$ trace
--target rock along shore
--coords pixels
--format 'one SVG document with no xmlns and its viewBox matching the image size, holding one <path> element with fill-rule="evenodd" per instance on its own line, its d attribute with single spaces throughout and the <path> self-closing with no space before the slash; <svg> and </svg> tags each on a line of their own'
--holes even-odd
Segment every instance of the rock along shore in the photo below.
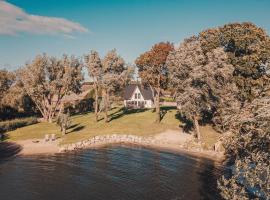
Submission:
<svg viewBox="0 0 270 200">
<path fill-rule="evenodd" d="M 168 151 L 179 152 L 196 156 L 203 157 L 217 161 L 222 161 L 224 157 L 222 152 L 218 152 L 211 150 L 203 150 L 199 144 L 194 146 L 194 142 L 191 148 L 190 142 L 191 144 L 193 138 L 187 138 L 181 141 L 178 140 L 174 141 L 165 139 L 161 137 L 157 137 L 155 136 L 151 137 L 147 137 L 132 135 L 126 135 L 112 134 L 110 135 L 102 135 L 96 136 L 92 138 L 77 142 L 69 144 L 61 145 L 59 148 L 59 153 L 83 149 L 96 148 L 101 147 L 112 144 L 129 144 L 143 146 L 153 148 L 166 150 Z"/>
</svg>

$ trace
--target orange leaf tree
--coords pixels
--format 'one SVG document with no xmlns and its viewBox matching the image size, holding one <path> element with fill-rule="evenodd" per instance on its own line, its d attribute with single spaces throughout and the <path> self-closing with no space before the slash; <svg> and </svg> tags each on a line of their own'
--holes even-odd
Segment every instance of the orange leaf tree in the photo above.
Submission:
<svg viewBox="0 0 270 200">
<path fill-rule="evenodd" d="M 168 81 L 168 69 L 166 63 L 167 56 L 168 56 L 170 52 L 174 49 L 172 44 L 168 42 L 162 42 L 157 44 L 156 44 L 148 51 L 142 54 L 137 58 L 135 62 L 138 69 L 139 75 L 141 79 L 143 84 L 149 87 L 152 91 L 157 115 L 156 116 L 156 122 L 160 122 L 161 120 L 160 107 L 160 97 L 161 89 L 165 89 L 167 85 Z"/>
</svg>

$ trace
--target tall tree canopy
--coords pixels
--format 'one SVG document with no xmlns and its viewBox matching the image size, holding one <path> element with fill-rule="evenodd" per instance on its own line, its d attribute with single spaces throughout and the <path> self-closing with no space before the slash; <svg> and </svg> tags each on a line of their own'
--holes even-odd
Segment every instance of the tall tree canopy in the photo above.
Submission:
<svg viewBox="0 0 270 200">
<path fill-rule="evenodd" d="M 43 117 L 46 121 L 52 122 L 52 119 L 59 108 L 62 98 L 72 92 L 78 93 L 80 90 L 80 86 L 83 79 L 81 68 L 82 70 L 81 64 L 79 60 L 73 56 L 69 57 L 65 55 L 60 59 L 53 57 L 49 57 L 46 55 L 39 55 L 30 63 L 20 70 L 20 80 L 22 81 L 24 89 L 34 102 L 41 113 Z"/>
<path fill-rule="evenodd" d="M 264 30 L 251 23 L 234 23 L 201 32 L 198 37 L 193 37 L 186 40 L 174 51 L 168 57 L 167 62 L 171 72 L 171 82 L 176 87 L 177 97 L 177 101 L 180 107 L 181 111 L 195 122 L 195 128 L 197 125 L 195 116 L 200 116 L 202 120 L 206 113 L 211 113 L 211 122 L 222 131 L 228 130 L 229 133 L 224 140 L 227 155 L 231 160 L 233 170 L 230 176 L 222 179 L 219 183 L 222 195 L 226 199 L 250 199 L 252 198 L 269 199 L 269 159 L 270 135 L 269 131 L 270 93 L 270 76 L 269 61 L 270 57 L 269 44 L 269 37 Z"/>
<path fill-rule="evenodd" d="M 7 107 L 9 106 L 6 101 L 7 98 L 6 98 L 12 85 L 14 82 L 15 78 L 13 73 L 9 72 L 6 70 L 0 70 L 0 116 L 1 114 L 0 119 L 4 119 L 8 116 L 3 116 L 7 114 Z"/>
<path fill-rule="evenodd" d="M 98 101 L 99 97 L 99 90 L 101 90 L 102 83 L 103 69 L 102 62 L 97 51 L 91 51 L 89 55 L 85 56 L 85 60 L 86 66 L 88 70 L 88 74 L 92 81 L 93 81 L 95 93 L 95 117 L 96 121 L 98 121 L 99 105 Z"/>
<path fill-rule="evenodd" d="M 20 81 L 17 77 L 17 71 L 13 72 L 11 72 L 4 70 L 0 70 L 0 119 L 8 119 L 23 116 L 33 115 L 35 112 L 35 106 L 29 97 L 25 92 Z"/>
<path fill-rule="evenodd" d="M 240 113 L 234 116 L 234 119 L 231 123 L 231 128 L 232 134 L 226 137 L 224 141 L 226 153 L 233 161 L 233 171 L 230 177 L 223 177 L 219 182 L 219 188 L 221 189 L 222 195 L 225 199 L 236 200 L 241 199 L 245 200 L 252 199 L 270 199 L 270 195 L 269 191 L 270 185 L 270 151 L 270 108 L 270 98 L 269 94 L 259 98 L 255 99 L 249 105 L 242 108 Z"/>
<path fill-rule="evenodd" d="M 103 70 L 102 83 L 103 99 L 105 118 L 105 122 L 109 122 L 108 113 L 109 108 L 110 104 L 110 95 L 114 92 L 121 89 L 125 84 L 128 80 L 130 76 L 130 73 L 132 73 L 132 69 L 128 67 L 125 63 L 124 59 L 119 55 L 117 53 L 115 49 L 114 49 L 110 51 L 109 51 L 106 55 L 102 61 L 102 72 Z"/>
<path fill-rule="evenodd" d="M 157 122 L 160 122 L 161 118 L 160 113 L 160 97 L 161 89 L 166 89 L 168 81 L 168 69 L 166 63 L 167 57 L 172 50 L 173 50 L 173 46 L 171 43 L 167 42 L 163 42 L 156 44 L 148 51 L 142 54 L 137 58 L 135 62 L 138 68 L 139 75 L 142 81 L 142 83 L 150 87 L 154 95 L 153 97 L 155 104 L 157 116 L 156 119 Z"/>
<path fill-rule="evenodd" d="M 11 86 L 14 80 L 14 78 L 13 74 L 9 72 L 6 70 L 0 70 L 0 103 L 1 103 L 4 96 L 8 90 Z"/>
<path fill-rule="evenodd" d="M 233 23 L 224 25 L 224 26 L 212 29 L 208 29 L 204 31 L 199 34 L 201 44 L 204 52 L 208 52 L 219 47 L 223 47 L 229 58 L 230 62 L 234 67 L 234 75 L 235 81 L 239 89 L 239 95 L 240 99 L 243 103 L 247 101 L 251 101 L 262 94 L 264 91 L 269 90 L 269 79 L 267 74 L 266 67 L 269 62 L 270 56 L 270 40 L 269 35 L 262 29 L 251 23 L 247 22 L 245 23 Z"/>
<path fill-rule="evenodd" d="M 210 116 L 211 120 L 216 115 L 217 111 L 221 104 L 229 104 L 235 96 L 234 92 L 236 88 L 232 81 L 233 77 L 233 67 L 228 63 L 228 59 L 226 54 L 222 48 L 218 48 L 204 54 L 201 44 L 198 37 L 192 37 L 187 39 L 181 44 L 179 48 L 172 52 L 168 57 L 167 61 L 171 74 L 170 79 L 172 84 L 176 91 L 176 98 L 179 109 L 184 115 L 193 121 L 198 139 L 201 140 L 198 121 Z"/>
</svg>

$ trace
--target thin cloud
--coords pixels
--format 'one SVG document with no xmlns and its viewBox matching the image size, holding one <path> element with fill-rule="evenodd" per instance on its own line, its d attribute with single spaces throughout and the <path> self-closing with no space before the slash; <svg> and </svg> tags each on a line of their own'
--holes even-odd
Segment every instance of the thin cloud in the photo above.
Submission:
<svg viewBox="0 0 270 200">
<path fill-rule="evenodd" d="M 33 15 L 27 13 L 22 9 L 16 6 L 5 1 L 0 1 L 0 35 L 18 35 L 18 33 L 24 32 L 37 34 L 56 35 L 62 34 L 66 37 L 73 37 L 72 33 L 78 32 L 83 33 L 89 32 L 89 30 L 78 23 L 70 21 L 66 19 L 62 18 L 52 17 Z"/>
</svg>

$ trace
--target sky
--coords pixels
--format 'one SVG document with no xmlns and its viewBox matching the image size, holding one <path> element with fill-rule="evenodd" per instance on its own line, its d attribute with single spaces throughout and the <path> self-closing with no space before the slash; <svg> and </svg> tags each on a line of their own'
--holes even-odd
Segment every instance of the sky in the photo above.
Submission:
<svg viewBox="0 0 270 200">
<path fill-rule="evenodd" d="M 250 21 L 263 28 L 270 34 L 270 0 L 43 0 L 8 0 L 6 1 L 0 0 L 0 69 L 14 70 L 22 66 L 27 62 L 31 61 L 36 55 L 43 53 L 54 56 L 60 56 L 64 54 L 73 55 L 80 57 L 86 54 L 92 50 L 96 50 L 103 56 L 110 50 L 115 48 L 120 55 L 124 58 L 127 63 L 134 63 L 134 60 L 142 53 L 150 49 L 153 44 L 163 41 L 169 41 L 175 43 L 180 43 L 183 39 L 197 34 L 201 31 L 209 28 L 223 25 L 230 22 L 241 22 Z"/>
</svg>

